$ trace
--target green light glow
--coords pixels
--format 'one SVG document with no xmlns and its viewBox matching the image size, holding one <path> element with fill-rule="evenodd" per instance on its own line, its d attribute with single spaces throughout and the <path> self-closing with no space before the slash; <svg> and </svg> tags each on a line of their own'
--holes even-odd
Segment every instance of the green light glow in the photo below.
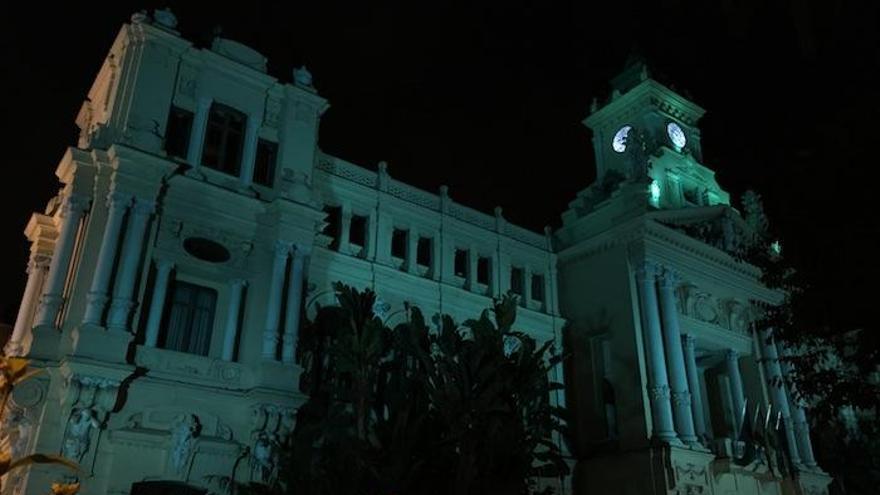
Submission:
<svg viewBox="0 0 880 495">
<path fill-rule="evenodd" d="M 653 180 L 649 187 L 649 191 L 652 204 L 656 206 L 660 203 L 659 202 L 661 191 L 659 183 L 657 180 Z"/>
<path fill-rule="evenodd" d="M 780 241 L 777 240 L 772 242 L 770 246 L 771 252 L 775 255 L 779 256 L 782 252 L 782 247 Z"/>
</svg>

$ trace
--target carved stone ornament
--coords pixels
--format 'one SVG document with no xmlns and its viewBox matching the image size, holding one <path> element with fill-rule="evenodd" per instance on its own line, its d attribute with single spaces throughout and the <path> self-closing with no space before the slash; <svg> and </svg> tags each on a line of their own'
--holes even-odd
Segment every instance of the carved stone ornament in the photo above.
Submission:
<svg viewBox="0 0 880 495">
<path fill-rule="evenodd" d="M 90 446 L 90 435 L 92 428 L 99 428 L 100 424 L 98 420 L 96 412 L 91 408 L 84 407 L 80 408 L 75 408 L 69 417 L 62 444 L 61 452 L 63 456 L 75 462 L 80 462 Z"/>
<path fill-rule="evenodd" d="M 693 316 L 699 320 L 709 323 L 715 323 L 718 318 L 718 312 L 717 303 L 713 297 L 709 294 L 704 292 L 699 292 L 694 295 L 693 306 Z"/>
<path fill-rule="evenodd" d="M 295 84 L 298 86 L 309 88 L 313 88 L 313 77 L 310 71 L 309 71 L 304 64 L 303 66 L 293 69 L 293 76 Z"/>
<path fill-rule="evenodd" d="M 197 416 L 190 414 L 184 414 L 178 418 L 171 431 L 171 444 L 169 454 L 170 463 L 175 473 L 184 477 L 187 473 L 194 452 L 195 442 L 199 436 L 201 431 L 201 425 Z"/>
<path fill-rule="evenodd" d="M 268 482 L 277 474 L 276 468 L 278 464 L 280 440 L 291 432 L 295 419 L 294 409 L 274 404 L 256 404 L 252 410 L 254 418 L 254 427 L 252 435 L 254 442 L 251 459 L 252 478 Z"/>
<path fill-rule="evenodd" d="M 652 402 L 662 401 L 670 399 L 670 390 L 668 386 L 649 387 L 649 392 Z"/>
<path fill-rule="evenodd" d="M 172 12 L 169 7 L 165 9 L 158 9 L 154 10 L 153 17 L 157 25 L 173 30 L 176 29 L 178 22 L 177 18 Z"/>
</svg>

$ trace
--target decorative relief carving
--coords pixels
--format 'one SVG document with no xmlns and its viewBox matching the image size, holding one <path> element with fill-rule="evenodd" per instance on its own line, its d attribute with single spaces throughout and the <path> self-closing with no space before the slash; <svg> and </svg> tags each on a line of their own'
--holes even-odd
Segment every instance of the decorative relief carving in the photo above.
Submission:
<svg viewBox="0 0 880 495">
<path fill-rule="evenodd" d="M 692 463 L 686 463 L 680 464 L 676 463 L 674 468 L 675 472 L 676 485 L 683 485 L 684 493 L 689 494 L 700 494 L 704 492 L 709 484 L 708 472 L 705 466 L 698 466 Z"/>
<path fill-rule="evenodd" d="M 658 387 L 653 387 L 649 388 L 649 392 L 652 402 L 663 401 L 669 400 L 671 395 L 669 386 L 660 386 Z"/>
<path fill-rule="evenodd" d="M 280 118 L 283 106 L 281 100 L 274 98 L 267 99 L 263 120 L 264 125 L 275 128 L 279 128 L 281 119 Z"/>
<path fill-rule="evenodd" d="M 189 470 L 195 449 L 195 443 L 201 432 L 201 425 L 197 416 L 192 414 L 184 414 L 179 416 L 171 430 L 171 445 L 169 451 L 169 456 L 170 464 L 176 474 L 185 478 Z"/>
<path fill-rule="evenodd" d="M 268 482 L 277 474 L 277 470 L 281 440 L 291 432 L 295 421 L 295 412 L 293 408 L 285 407 L 274 404 L 259 404 L 253 407 L 254 428 L 252 432 L 252 436 L 254 443 L 251 460 L 252 478 Z"/>
<path fill-rule="evenodd" d="M 239 364 L 205 357 L 154 349 L 140 348 L 137 357 L 137 363 L 141 366 L 153 370 L 182 375 L 188 375 L 196 378 L 218 382 L 230 385 L 239 385 L 242 381 L 242 369 Z"/>
<path fill-rule="evenodd" d="M 91 408 L 85 407 L 75 408 L 68 419 L 67 425 L 62 445 L 61 452 L 63 456 L 75 462 L 80 462 L 90 446 L 91 440 L 91 430 L 100 428 L 101 425 L 98 419 L 96 411 Z"/>
<path fill-rule="evenodd" d="M 67 401 L 71 408 L 62 441 L 61 452 L 63 456 L 80 463 L 92 444 L 93 431 L 103 428 L 115 404 L 120 384 L 117 380 L 104 377 L 73 374 L 68 380 L 68 390 Z"/>
<path fill-rule="evenodd" d="M 181 63 L 179 72 L 177 92 L 180 94 L 194 98 L 196 91 L 198 74 L 198 70 L 192 65 L 185 63 Z"/>
</svg>

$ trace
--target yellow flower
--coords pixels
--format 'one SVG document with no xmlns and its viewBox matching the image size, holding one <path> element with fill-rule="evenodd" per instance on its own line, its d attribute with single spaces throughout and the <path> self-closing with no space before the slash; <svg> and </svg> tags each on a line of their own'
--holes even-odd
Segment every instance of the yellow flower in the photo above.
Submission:
<svg viewBox="0 0 880 495">
<path fill-rule="evenodd" d="M 80 485 L 79 483 L 69 484 L 65 484 L 53 483 L 51 487 L 52 495 L 76 495 L 79 491 Z"/>
</svg>

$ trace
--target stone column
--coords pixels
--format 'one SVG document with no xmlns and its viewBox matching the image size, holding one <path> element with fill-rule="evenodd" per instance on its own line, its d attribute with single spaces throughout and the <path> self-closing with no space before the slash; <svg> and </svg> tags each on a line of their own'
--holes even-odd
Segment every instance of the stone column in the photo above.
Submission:
<svg viewBox="0 0 880 495">
<path fill-rule="evenodd" d="M 701 387 L 699 379 L 699 370 L 697 366 L 695 353 L 696 339 L 690 335 L 682 335 L 685 362 L 689 388 L 691 394 L 692 410 L 695 428 L 695 432 L 698 438 L 705 439 L 707 435 L 706 420 L 705 420 Z"/>
<path fill-rule="evenodd" d="M 112 330 L 125 332 L 129 332 L 129 318 L 135 303 L 132 299 L 137 273 L 149 219 L 155 207 L 155 203 L 149 200 L 137 199 L 133 207 L 123 241 L 122 251 L 120 256 L 110 309 L 107 320 L 107 327 Z"/>
<path fill-rule="evenodd" d="M 645 350 L 649 376 L 648 391 L 650 396 L 653 425 L 653 437 L 665 442 L 676 442 L 677 438 L 673 423 L 673 417 L 670 399 L 670 393 L 663 349 L 663 338 L 661 333 L 659 309 L 657 304 L 656 283 L 656 267 L 650 263 L 646 263 L 638 269 L 637 276 L 641 308 L 643 330 L 645 337 Z"/>
<path fill-rule="evenodd" d="M 202 96 L 198 98 L 196 111 L 194 117 L 189 145 L 187 152 L 187 161 L 192 167 L 191 171 L 196 171 L 200 168 L 204 142 L 212 100 L 211 98 Z"/>
<path fill-rule="evenodd" d="M 276 241 L 274 257 L 271 276 L 271 283 L 267 303 L 267 315 L 263 338 L 262 355 L 264 359 L 275 359 L 277 343 L 279 339 L 278 332 L 283 286 L 288 255 L 290 251 L 290 244 L 282 241 Z"/>
<path fill-rule="evenodd" d="M 772 329 L 767 329 L 759 333 L 759 337 L 772 405 L 781 415 L 789 452 L 792 462 L 797 465 L 801 463 L 790 411 L 785 385 L 776 345 L 772 337 Z"/>
<path fill-rule="evenodd" d="M 85 211 L 89 204 L 89 199 L 83 196 L 72 195 L 65 198 L 61 211 L 61 227 L 56 243 L 34 322 L 34 326 L 49 325 L 54 325 L 63 301 L 63 294 L 67 277 L 70 267 L 70 262 L 79 229 L 79 225 Z"/>
<path fill-rule="evenodd" d="M 745 400 L 743 384 L 740 369 L 738 352 L 730 348 L 725 355 L 727 374 L 729 379 L 734 416 L 734 434 L 737 438 L 741 430 L 744 417 Z"/>
<path fill-rule="evenodd" d="M 247 119 L 246 130 L 244 138 L 244 146 L 242 156 L 242 164 L 241 168 L 240 179 L 242 186 L 248 187 L 252 184 L 258 145 L 259 133 L 262 117 L 258 115 L 249 115 Z"/>
<path fill-rule="evenodd" d="M 156 268 L 156 275 L 153 290 L 153 294 L 146 326 L 145 339 L 145 345 L 151 347 L 156 347 L 158 342 L 158 336 L 165 303 L 170 274 L 174 267 L 174 263 L 168 260 L 163 259 L 155 260 Z"/>
<path fill-rule="evenodd" d="M 468 289 L 471 291 L 477 291 L 478 271 L 478 265 L 479 255 L 476 246 L 470 246 L 468 253 L 468 279 L 467 277 Z"/>
<path fill-rule="evenodd" d="M 104 229 L 95 270 L 87 297 L 87 305 L 83 322 L 87 324 L 100 325 L 104 310 L 109 299 L 108 291 L 113 268 L 118 248 L 119 240 L 124 216 L 132 201 L 131 195 L 114 191 L 109 194 L 107 199 L 108 215 Z"/>
<path fill-rule="evenodd" d="M 4 350 L 7 356 L 21 356 L 24 352 L 22 344 L 26 332 L 30 330 L 35 307 L 38 302 L 39 294 L 50 261 L 48 257 L 32 254 L 27 269 L 28 276 L 27 282 L 15 322 L 13 332 Z"/>
<path fill-rule="evenodd" d="M 419 235 L 417 230 L 413 227 L 411 227 L 408 232 L 407 236 L 407 257 L 405 262 L 406 272 L 413 274 L 417 274 L 417 265 L 418 245 Z"/>
<path fill-rule="evenodd" d="M 300 248 L 296 248 L 292 254 L 292 262 L 290 263 L 288 296 L 286 310 L 285 323 L 282 346 L 282 361 L 286 364 L 291 364 L 295 362 L 295 355 L 300 319 L 300 313 L 302 302 L 303 292 L 304 264 L 305 252 Z"/>
<path fill-rule="evenodd" d="M 222 359 L 226 361 L 232 361 L 236 345 L 236 341 L 243 290 L 247 283 L 244 279 L 235 279 L 230 281 L 229 286 L 229 299 L 222 354 Z"/>
<path fill-rule="evenodd" d="M 532 280 L 532 272 L 530 266 L 524 265 L 522 270 L 523 276 L 523 288 L 522 305 L 527 308 L 529 307 L 529 303 L 532 298 L 531 290 Z"/>
<path fill-rule="evenodd" d="M 818 468 L 814 453 L 810 436 L 810 427 L 806 415 L 805 409 L 797 396 L 797 389 L 792 385 L 789 389 L 789 400 L 792 413 L 792 420 L 798 444 L 798 451 L 805 465 L 809 468 L 814 469 Z M 791 374 L 791 365 L 783 362 L 782 371 L 787 375 Z M 783 349 L 783 355 L 788 358 L 789 354 L 787 349 Z"/>
<path fill-rule="evenodd" d="M 340 217 L 340 228 L 339 251 L 348 255 L 351 252 L 350 247 L 350 232 L 352 217 L 352 212 L 349 206 L 344 204 L 341 206 Z"/>
<path fill-rule="evenodd" d="M 491 275 L 490 284 L 490 295 L 493 297 L 499 297 L 502 295 L 501 284 L 500 257 L 496 248 L 490 259 L 490 271 Z"/>
<path fill-rule="evenodd" d="M 695 434 L 690 391 L 688 385 L 683 353 L 678 312 L 676 305 L 674 290 L 678 282 L 678 278 L 673 272 L 666 270 L 660 280 L 660 302 L 663 321 L 664 348 L 667 362 L 676 429 L 681 440 L 690 444 L 698 442 Z"/>
</svg>

